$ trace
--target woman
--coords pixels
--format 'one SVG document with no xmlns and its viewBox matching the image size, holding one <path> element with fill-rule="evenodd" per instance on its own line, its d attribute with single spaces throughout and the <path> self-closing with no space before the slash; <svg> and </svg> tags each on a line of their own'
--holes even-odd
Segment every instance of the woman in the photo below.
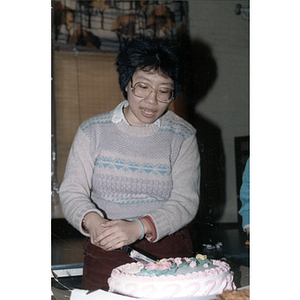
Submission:
<svg viewBox="0 0 300 300">
<path fill-rule="evenodd" d="M 138 38 L 131 41 L 119 54 L 116 62 L 120 86 L 126 100 L 118 105 L 113 111 L 90 118 L 79 127 L 71 148 L 66 168 L 64 179 L 60 188 L 60 196 L 63 213 L 67 220 L 84 235 L 88 237 L 84 247 L 84 263 L 82 288 L 91 290 L 108 288 L 107 281 L 113 268 L 132 261 L 121 248 L 134 242 L 136 247 L 160 258 L 182 256 L 189 256 L 193 254 L 192 245 L 186 226 L 196 215 L 199 203 L 200 171 L 200 158 L 195 134 L 196 130 L 188 123 L 172 112 L 167 110 L 169 105 L 179 94 L 184 86 L 183 63 L 177 48 L 167 39 Z"/>
</svg>

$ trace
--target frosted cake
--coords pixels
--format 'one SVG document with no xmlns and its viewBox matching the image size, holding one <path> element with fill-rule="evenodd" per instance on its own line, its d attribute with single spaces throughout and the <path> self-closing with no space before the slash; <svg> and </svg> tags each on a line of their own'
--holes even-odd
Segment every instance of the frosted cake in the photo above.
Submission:
<svg viewBox="0 0 300 300">
<path fill-rule="evenodd" d="M 233 273 L 230 269 L 230 266 L 225 262 L 217 260 L 211 260 L 203 255 L 199 254 L 193 258 L 175 258 L 163 259 L 155 263 L 151 263 L 144 265 L 138 262 L 122 265 L 112 270 L 111 276 L 108 280 L 109 288 L 109 292 L 140 298 L 163 298 L 178 297 L 201 296 L 219 294 L 226 290 L 235 290 L 236 287 L 233 281 Z"/>
</svg>

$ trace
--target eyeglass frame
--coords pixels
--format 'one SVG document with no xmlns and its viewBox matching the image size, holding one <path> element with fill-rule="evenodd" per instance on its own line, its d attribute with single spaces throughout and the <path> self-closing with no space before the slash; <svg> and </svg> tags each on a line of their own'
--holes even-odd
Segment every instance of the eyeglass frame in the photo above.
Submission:
<svg viewBox="0 0 300 300">
<path fill-rule="evenodd" d="M 170 90 L 172 94 L 171 98 L 166 101 L 159 100 L 157 97 L 157 91 L 158 93 L 159 89 L 154 89 L 150 84 L 143 82 L 136 82 L 132 87 L 133 83 L 131 79 L 131 90 L 134 96 L 139 97 L 137 98 L 145 99 L 154 91 L 155 91 L 156 101 L 162 103 L 166 104 L 171 103 L 174 99 L 174 90 L 167 88 L 164 89 Z M 135 94 L 134 91 L 136 85 L 140 83 L 141 84 L 143 84 L 149 86 L 152 90 L 146 97 L 142 97 Z"/>
</svg>

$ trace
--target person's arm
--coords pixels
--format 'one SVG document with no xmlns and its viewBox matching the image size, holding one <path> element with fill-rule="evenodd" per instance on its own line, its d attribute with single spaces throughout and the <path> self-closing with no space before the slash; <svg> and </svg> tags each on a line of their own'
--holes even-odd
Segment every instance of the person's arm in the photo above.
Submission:
<svg viewBox="0 0 300 300">
<path fill-rule="evenodd" d="M 250 231 L 250 159 L 248 159 L 243 174 L 243 180 L 242 185 L 240 191 L 240 199 L 242 203 L 242 206 L 238 213 L 242 216 L 242 226 L 244 230 L 248 235 Z"/>
<path fill-rule="evenodd" d="M 90 145 L 90 141 L 80 128 L 79 128 L 73 142 L 69 155 L 66 167 L 66 169 L 63 181 L 60 187 L 59 193 L 61 204 L 63 214 L 68 221 L 72 225 L 85 236 L 89 236 L 91 234 L 82 227 L 82 222 L 87 213 L 93 212 L 103 219 L 103 216 L 100 211 L 95 206 L 90 199 L 91 183 L 94 165 L 94 160 L 91 153 Z"/>
<path fill-rule="evenodd" d="M 191 222 L 197 213 L 200 199 L 200 158 L 196 136 L 195 134 L 185 140 L 182 145 L 178 156 L 172 168 L 173 188 L 169 199 L 161 208 L 148 213 L 146 219 L 148 216 L 148 225 L 152 220 L 155 231 L 148 235 L 147 239 L 152 242 L 156 242 L 165 236 L 169 235 L 177 231 Z"/>
</svg>

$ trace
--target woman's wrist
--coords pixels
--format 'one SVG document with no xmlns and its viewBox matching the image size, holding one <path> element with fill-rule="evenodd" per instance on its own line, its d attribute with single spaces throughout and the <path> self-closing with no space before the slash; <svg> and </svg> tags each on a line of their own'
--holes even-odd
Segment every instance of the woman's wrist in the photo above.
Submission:
<svg viewBox="0 0 300 300">
<path fill-rule="evenodd" d="M 143 222 L 145 229 L 146 237 L 151 243 L 155 241 L 157 237 L 157 233 L 154 221 L 153 220 L 149 215 L 147 215 L 141 218 L 142 223 Z"/>
<path fill-rule="evenodd" d="M 143 218 L 139 219 L 134 219 L 131 221 L 136 222 L 139 224 L 140 229 L 140 233 L 139 240 L 141 240 L 146 236 L 144 235 L 151 234 L 152 232 L 151 227 L 149 225 L 146 219 Z"/>
<path fill-rule="evenodd" d="M 134 219 L 133 222 L 137 222 L 139 225 L 141 230 L 141 234 L 140 235 L 139 240 L 142 240 L 143 239 L 145 235 L 145 231 L 144 226 L 141 220 L 137 219 Z"/>
<path fill-rule="evenodd" d="M 104 218 L 101 217 L 98 213 L 94 212 L 90 212 L 86 213 L 82 221 L 82 227 L 84 231 L 89 232 L 90 229 L 92 225 L 96 220 L 101 221 L 102 218 L 104 222 Z"/>
<path fill-rule="evenodd" d="M 142 218 L 139 220 L 142 222 L 144 229 L 144 231 L 145 235 L 150 234 L 152 234 L 152 231 L 150 226 L 146 219 Z"/>
</svg>

